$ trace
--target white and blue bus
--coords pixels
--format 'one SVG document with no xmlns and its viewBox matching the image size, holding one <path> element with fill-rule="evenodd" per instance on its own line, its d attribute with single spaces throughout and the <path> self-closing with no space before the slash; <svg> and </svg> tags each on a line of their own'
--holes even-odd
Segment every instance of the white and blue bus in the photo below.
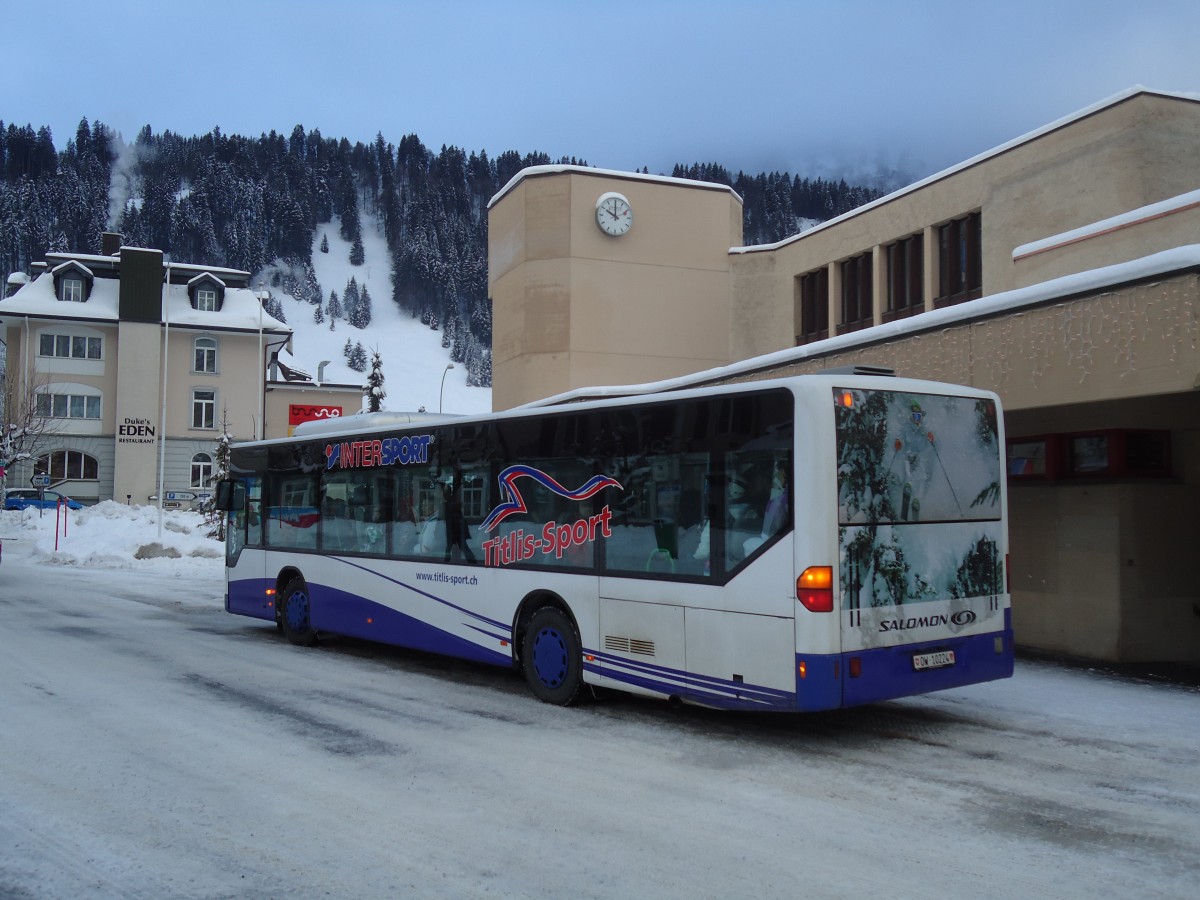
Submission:
<svg viewBox="0 0 1200 900">
<path fill-rule="evenodd" d="M 296 645 L 327 632 L 519 668 L 536 696 L 549 703 L 573 704 L 593 685 L 720 708 L 798 711 L 851 706 L 1007 677 L 1013 670 L 1013 641 L 1006 578 L 1007 526 L 1002 419 L 996 395 L 964 387 L 882 376 L 840 372 L 532 408 L 461 418 L 378 413 L 300 427 L 294 437 L 234 445 L 230 478 L 218 488 L 218 506 L 228 511 L 226 610 L 275 623 Z"/>
</svg>

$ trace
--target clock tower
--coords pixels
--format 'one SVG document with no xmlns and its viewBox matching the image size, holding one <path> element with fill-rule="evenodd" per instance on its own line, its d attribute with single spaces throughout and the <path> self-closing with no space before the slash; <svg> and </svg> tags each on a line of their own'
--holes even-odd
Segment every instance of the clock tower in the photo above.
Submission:
<svg viewBox="0 0 1200 900">
<path fill-rule="evenodd" d="M 742 242 L 742 202 L 726 185 L 573 166 L 545 166 L 523 169 L 489 204 L 489 290 L 493 305 L 493 406 L 497 411 L 577 388 L 654 382 L 726 364 L 730 361 L 730 249 Z"/>
</svg>

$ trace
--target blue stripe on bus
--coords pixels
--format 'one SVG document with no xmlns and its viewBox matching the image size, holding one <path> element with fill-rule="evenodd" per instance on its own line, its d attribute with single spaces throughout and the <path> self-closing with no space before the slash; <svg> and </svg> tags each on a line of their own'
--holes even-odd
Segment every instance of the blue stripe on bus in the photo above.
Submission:
<svg viewBox="0 0 1200 900">
<path fill-rule="evenodd" d="M 331 586 L 309 583 L 309 590 L 312 601 L 311 621 L 314 628 L 342 635 L 360 638 L 497 665 L 511 665 L 511 654 L 487 648 L 402 612 Z"/>
<path fill-rule="evenodd" d="M 785 690 L 777 689 L 734 680 L 714 677 L 661 666 L 642 660 L 636 660 L 600 652 L 594 652 L 605 674 L 609 674 L 609 667 L 616 666 L 663 678 L 673 678 L 693 684 L 697 687 L 743 694 L 753 693 L 775 698 L 793 698 L 794 694 Z"/>
<path fill-rule="evenodd" d="M 787 691 L 726 679 L 712 677 L 600 653 L 593 653 L 600 664 L 585 664 L 585 669 L 612 680 L 711 706 L 745 709 L 790 709 L 795 707 L 795 695 Z"/>
<path fill-rule="evenodd" d="M 503 629 L 510 628 L 510 623 L 493 620 L 473 611 L 452 603 L 436 595 L 427 592 L 394 578 L 385 575 L 366 566 L 341 557 L 325 557 L 329 560 L 339 562 L 368 573 L 419 595 L 425 597 L 485 623 Z"/>
</svg>

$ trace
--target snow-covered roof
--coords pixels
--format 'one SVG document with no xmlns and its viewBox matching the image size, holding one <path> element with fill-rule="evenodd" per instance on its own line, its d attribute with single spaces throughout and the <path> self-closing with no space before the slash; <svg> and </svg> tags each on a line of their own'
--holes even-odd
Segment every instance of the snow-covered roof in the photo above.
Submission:
<svg viewBox="0 0 1200 900">
<path fill-rule="evenodd" d="M 71 259 L 51 269 L 51 274 L 56 274 L 67 269 L 76 269 L 81 271 L 89 277 L 94 278 L 94 272 L 76 259 Z"/>
<path fill-rule="evenodd" d="M 1013 259 L 1017 260 L 1118 230 L 1125 227 L 1200 207 L 1200 188 L 1156 203 L 1151 204 L 1077 228 L 1018 246 L 1012 252 Z"/>
<path fill-rule="evenodd" d="M 774 243 L 730 248 L 731 253 L 748 253 L 775 250 L 902 197 L 1015 148 L 1141 94 L 1145 94 L 1200 103 L 1200 94 L 1152 90 L 1141 85 L 1136 85 L 1045 125 L 864 205 L 856 208 L 803 232 Z"/>
<path fill-rule="evenodd" d="M 639 181 L 721 191 L 727 192 L 741 201 L 741 197 L 729 185 L 665 176 L 564 164 L 556 165 L 531 166 L 521 170 L 502 188 L 492 197 L 488 204 L 489 209 L 527 177 L 564 173 L 611 177 L 634 181 Z"/>
<path fill-rule="evenodd" d="M 680 377 L 642 384 L 605 386 L 576 389 L 516 407 L 521 409 L 555 405 L 583 399 L 629 396 L 677 390 L 796 363 L 807 359 L 901 338 L 917 333 L 949 327 L 963 322 L 1017 311 L 1054 300 L 1100 291 L 1116 285 L 1158 277 L 1182 270 L 1200 268 L 1200 244 L 1192 244 L 1156 253 L 1139 259 L 1073 274 L 840 335 Z"/>
<path fill-rule="evenodd" d="M 206 270 L 188 281 L 187 283 L 189 287 L 203 280 L 208 280 L 213 282 L 223 288 L 226 287 L 225 282 L 207 270 Z"/>
<path fill-rule="evenodd" d="M 96 279 L 88 300 L 82 303 L 60 301 L 55 293 L 52 273 L 46 272 L 23 286 L 10 297 L 0 300 L 0 317 L 13 316 L 115 323 L 119 321 L 119 281 L 111 278 Z M 171 284 L 163 317 L 171 326 L 184 326 L 209 329 L 216 331 L 262 331 L 274 334 L 291 334 L 291 329 L 265 311 L 257 293 L 249 288 L 226 288 L 224 303 L 220 311 L 203 311 L 192 308 L 186 285 Z"/>
</svg>

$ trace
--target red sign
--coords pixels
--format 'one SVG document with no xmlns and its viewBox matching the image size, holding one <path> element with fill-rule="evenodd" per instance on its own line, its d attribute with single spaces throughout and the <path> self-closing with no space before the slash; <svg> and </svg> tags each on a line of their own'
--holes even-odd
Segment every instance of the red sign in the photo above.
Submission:
<svg viewBox="0 0 1200 900">
<path fill-rule="evenodd" d="M 338 406 L 297 404 L 289 404 L 289 420 L 288 435 L 292 435 L 296 426 L 304 422 L 315 421 L 341 417 L 343 408 Z"/>
</svg>

